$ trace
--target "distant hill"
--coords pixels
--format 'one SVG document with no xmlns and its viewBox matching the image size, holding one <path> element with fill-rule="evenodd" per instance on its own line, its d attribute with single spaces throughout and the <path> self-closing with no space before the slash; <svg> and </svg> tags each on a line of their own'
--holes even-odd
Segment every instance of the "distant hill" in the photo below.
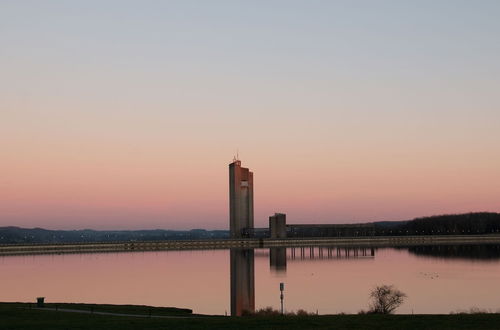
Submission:
<svg viewBox="0 0 500 330">
<path fill-rule="evenodd" d="M 28 243 L 32 244 L 41 243 L 59 243 L 82 242 L 102 242 L 125 241 L 142 241 L 165 240 L 199 239 L 224 238 L 229 238 L 229 231 L 223 230 L 213 230 L 195 229 L 186 231 L 176 230 L 133 230 L 111 231 L 101 231 L 85 229 L 86 230 L 48 230 L 40 228 L 34 228 L 30 229 L 15 227 L 0 227 L 0 244 L 15 244 Z"/>
<path fill-rule="evenodd" d="M 214 230 L 194 229 L 186 231 L 176 230 L 125 230 L 117 231 L 77 230 L 50 230 L 39 228 L 0 227 L 0 244 L 21 244 L 87 242 L 139 241 L 174 240 L 197 239 L 222 239 L 229 238 L 229 230 Z M 393 235 L 464 235 L 500 233 L 500 213 L 480 212 L 482 213 L 473 213 L 450 215 L 441 215 L 401 221 L 382 221 L 372 223 L 376 229 L 373 234 L 378 236 Z"/>
</svg>

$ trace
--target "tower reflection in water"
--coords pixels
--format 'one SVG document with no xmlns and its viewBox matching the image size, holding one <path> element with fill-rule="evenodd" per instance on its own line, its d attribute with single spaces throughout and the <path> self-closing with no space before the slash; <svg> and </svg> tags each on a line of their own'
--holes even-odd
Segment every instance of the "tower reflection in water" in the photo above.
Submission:
<svg viewBox="0 0 500 330">
<path fill-rule="evenodd" d="M 254 266 L 255 253 L 253 249 L 231 249 L 230 251 L 231 311 L 231 316 L 240 316 L 246 313 L 251 313 L 255 312 L 255 289 Z M 286 272 L 288 259 L 292 261 L 319 260 L 355 258 L 373 258 L 376 251 L 372 248 L 348 248 L 326 247 L 301 247 L 295 248 L 277 247 L 275 248 L 269 248 L 269 262 L 271 270 L 280 273 Z M 259 251 L 257 257 L 267 257 L 267 253 Z"/>
<path fill-rule="evenodd" d="M 231 286 L 230 290 L 231 298 L 231 316 L 242 316 L 245 312 L 252 313 L 255 311 L 255 292 L 254 269 L 254 249 L 230 249 L 230 276 Z"/>
<path fill-rule="evenodd" d="M 282 273 L 286 272 L 287 264 L 287 251 L 286 247 L 279 247 L 275 248 L 270 248 L 269 251 L 269 261 L 271 270 L 276 271 L 274 272 Z"/>
</svg>

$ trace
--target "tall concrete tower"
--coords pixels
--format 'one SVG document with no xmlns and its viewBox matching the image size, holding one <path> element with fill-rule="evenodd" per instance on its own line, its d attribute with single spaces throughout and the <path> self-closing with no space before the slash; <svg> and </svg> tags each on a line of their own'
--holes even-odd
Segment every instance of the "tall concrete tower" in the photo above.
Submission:
<svg viewBox="0 0 500 330">
<path fill-rule="evenodd" d="M 248 170 L 250 169 L 241 167 L 241 161 L 235 158 L 231 164 L 229 164 L 229 190 L 230 196 L 229 200 L 230 212 L 230 234 L 231 238 L 238 238 L 242 237 L 242 229 L 253 229 L 254 225 L 253 200 L 253 173 Z"/>
</svg>

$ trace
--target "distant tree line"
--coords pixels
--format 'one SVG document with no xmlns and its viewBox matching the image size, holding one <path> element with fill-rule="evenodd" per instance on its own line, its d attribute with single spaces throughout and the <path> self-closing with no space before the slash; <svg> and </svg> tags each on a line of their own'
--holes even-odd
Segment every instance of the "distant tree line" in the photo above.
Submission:
<svg viewBox="0 0 500 330">
<path fill-rule="evenodd" d="M 452 215 L 444 215 L 419 218 L 410 221 L 400 222 L 393 226 L 387 224 L 387 222 L 379 223 L 375 223 L 375 234 L 378 235 L 468 235 L 487 234 L 500 233 L 500 213 L 472 213 Z"/>
<path fill-rule="evenodd" d="M 443 215 L 400 221 L 387 221 L 357 224 L 303 225 L 287 225 L 287 237 L 355 237 L 378 236 L 432 235 L 466 235 L 491 234 L 500 233 L 500 213 L 473 213 L 450 215 Z"/>
<path fill-rule="evenodd" d="M 443 215 L 400 221 L 387 221 L 357 224 L 340 224 L 318 225 L 314 224 L 306 225 L 287 225 L 287 237 L 351 237 L 384 236 L 425 235 L 467 235 L 490 234 L 500 233 L 500 213 L 482 213 L 472 213 L 452 215 Z"/>
</svg>

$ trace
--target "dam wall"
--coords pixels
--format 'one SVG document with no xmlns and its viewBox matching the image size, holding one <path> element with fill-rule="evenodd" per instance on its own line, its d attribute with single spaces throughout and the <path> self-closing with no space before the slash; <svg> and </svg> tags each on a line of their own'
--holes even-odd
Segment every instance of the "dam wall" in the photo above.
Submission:
<svg viewBox="0 0 500 330">
<path fill-rule="evenodd" d="M 291 247 L 312 246 L 372 247 L 401 247 L 417 245 L 462 244 L 500 244 L 500 235 L 456 235 L 386 236 L 334 238 L 302 238 L 260 239 L 252 238 L 213 240 L 186 240 L 115 242 L 91 243 L 32 244 L 18 244 L 0 245 L 0 256 L 15 255 L 50 254 L 76 253 L 120 252 L 143 251 L 184 250 L 217 249 L 247 248 Z"/>
</svg>

